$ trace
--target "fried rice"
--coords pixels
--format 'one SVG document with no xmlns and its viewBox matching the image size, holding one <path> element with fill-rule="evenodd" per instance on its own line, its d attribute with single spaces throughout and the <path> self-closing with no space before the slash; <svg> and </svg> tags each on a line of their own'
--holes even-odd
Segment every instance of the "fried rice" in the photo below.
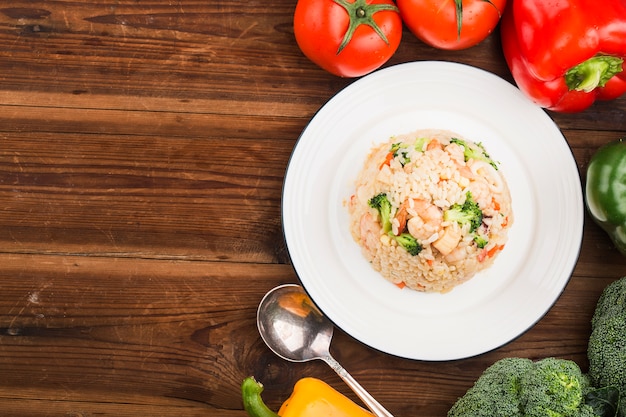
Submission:
<svg viewBox="0 0 626 417">
<path fill-rule="evenodd" d="M 393 137 L 387 142 L 376 146 L 371 150 L 355 183 L 355 190 L 348 203 L 352 235 L 375 270 L 388 280 L 400 286 L 423 292 L 446 292 L 471 278 L 477 273 L 491 266 L 505 246 L 508 231 L 513 223 L 513 217 L 510 192 L 497 162 L 493 160 L 481 143 L 468 140 L 453 132 L 441 130 L 421 130 Z"/>
</svg>

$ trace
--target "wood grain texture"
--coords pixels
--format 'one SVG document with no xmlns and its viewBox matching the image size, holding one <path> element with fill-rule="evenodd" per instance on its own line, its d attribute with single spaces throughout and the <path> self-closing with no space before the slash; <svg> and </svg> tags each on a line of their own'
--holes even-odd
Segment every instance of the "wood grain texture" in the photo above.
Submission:
<svg viewBox="0 0 626 417">
<path fill-rule="evenodd" d="M 283 238 L 280 213 L 282 183 L 291 152 L 304 126 L 326 101 L 354 80 L 337 78 L 316 67 L 301 54 L 293 38 L 291 22 L 295 1 L 278 0 L 264 1 L 35 1 L 17 0 L 0 6 L 0 241 L 0 408 L 5 416 L 244 416 L 238 387 L 245 376 L 254 375 L 265 384 L 264 398 L 276 410 L 301 376 L 319 376 L 356 401 L 355 397 L 324 363 L 288 364 L 275 356 L 260 342 L 255 325 L 256 306 L 265 292 L 279 283 L 297 282 Z M 606 284 L 626 274 L 626 259 L 615 250 L 606 235 L 586 216 L 583 245 L 571 281 L 555 305 L 533 328 L 503 347 L 471 359 L 431 363 L 392 357 L 368 348 L 338 329 L 333 340 L 333 354 L 353 376 L 396 416 L 442 417 L 488 365 L 508 355 L 535 358 L 555 356 L 576 360 L 584 369 L 590 318 L 598 296 Z M 564 132 L 584 182 L 588 160 L 600 145 L 626 135 L 626 97 L 572 115 L 547 112 Z M 487 70 L 511 82 L 496 34 L 469 51 L 447 52 L 427 47 L 406 31 L 399 50 L 386 66 L 419 60 L 455 61 Z"/>
</svg>

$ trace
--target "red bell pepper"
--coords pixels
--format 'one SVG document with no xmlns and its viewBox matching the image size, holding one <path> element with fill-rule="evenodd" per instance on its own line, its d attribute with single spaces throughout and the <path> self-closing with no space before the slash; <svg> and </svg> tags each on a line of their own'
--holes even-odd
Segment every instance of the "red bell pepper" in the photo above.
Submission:
<svg viewBox="0 0 626 417">
<path fill-rule="evenodd" d="M 501 36 L 504 55 L 518 88 L 540 106 L 557 112 L 579 112 L 591 106 L 595 100 L 609 100 L 617 98 L 626 92 L 626 73 L 622 65 L 626 56 L 626 0 L 514 0 L 504 13 L 501 24 Z"/>
</svg>

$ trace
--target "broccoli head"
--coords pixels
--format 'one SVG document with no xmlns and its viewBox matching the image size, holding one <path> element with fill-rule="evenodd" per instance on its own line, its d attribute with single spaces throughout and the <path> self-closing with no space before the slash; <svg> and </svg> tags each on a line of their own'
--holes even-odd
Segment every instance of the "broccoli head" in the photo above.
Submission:
<svg viewBox="0 0 626 417">
<path fill-rule="evenodd" d="M 384 232 L 387 233 L 391 230 L 391 214 L 392 206 L 390 201 L 385 193 L 379 193 L 373 197 L 368 200 L 368 205 L 372 208 L 377 210 L 381 219 L 381 225 Z"/>
<path fill-rule="evenodd" d="M 520 383 L 522 376 L 528 372 L 533 366 L 533 360 L 522 358 L 505 358 L 496 362 L 484 371 L 480 377 L 464 396 L 458 399 L 448 413 L 448 417 L 522 417 L 523 413 L 520 407 Z"/>
<path fill-rule="evenodd" d="M 583 404 L 575 413 L 570 416 L 573 417 L 600 417 L 596 411 L 593 407 L 587 404 Z"/>
<path fill-rule="evenodd" d="M 530 370 L 522 376 L 520 386 L 521 393 L 520 401 L 525 417 L 562 417 L 575 416 L 579 414 L 584 403 L 584 393 L 589 383 L 587 378 L 575 362 L 568 360 L 556 358 L 546 358 L 536 362 Z"/>
<path fill-rule="evenodd" d="M 569 360 L 554 358 L 547 358 L 534 362 L 530 359 L 518 358 L 505 358 L 496 362 L 488 368 L 484 372 L 463 397 L 459 398 L 448 412 L 448 417 L 599 417 L 594 408 L 585 402 L 586 395 L 590 388 L 590 381 L 575 362 Z"/>
<path fill-rule="evenodd" d="M 479 235 L 476 235 L 473 239 L 477 246 L 477 247 L 482 249 L 483 248 L 488 244 L 488 240 L 483 236 Z"/>
<path fill-rule="evenodd" d="M 606 286 L 598 301 L 592 320 L 592 331 L 589 338 L 588 347 L 589 373 L 592 384 L 596 387 L 616 387 L 621 398 L 619 405 L 619 417 L 626 417 L 626 276 Z"/>
<path fill-rule="evenodd" d="M 397 236 L 390 234 L 400 246 L 404 248 L 407 252 L 413 256 L 415 256 L 420 253 L 423 248 L 421 244 L 417 240 L 415 237 L 408 233 L 403 233 Z"/>
<path fill-rule="evenodd" d="M 399 163 L 403 166 L 410 162 L 409 151 L 408 145 L 401 142 L 397 142 L 399 143 L 394 143 L 391 147 L 390 152 L 392 152 L 394 158 L 396 158 Z"/>
<path fill-rule="evenodd" d="M 595 326 L 599 324 L 607 317 L 611 317 L 619 314 L 626 313 L 626 276 L 611 283 L 604 289 L 597 302 L 594 314 L 592 318 L 592 326 Z"/>
<path fill-rule="evenodd" d="M 464 204 L 454 204 L 449 209 L 444 211 L 444 221 L 454 221 L 462 225 L 466 224 L 470 224 L 470 232 L 474 232 L 482 224 L 483 214 L 476 201 L 474 201 L 472 194 L 468 191 L 466 194 L 466 198 Z"/>
<path fill-rule="evenodd" d="M 484 147 L 481 142 L 475 143 L 469 143 L 463 140 L 456 138 L 451 138 L 450 142 L 455 143 L 463 148 L 464 154 L 464 159 L 466 162 L 471 159 L 483 161 L 488 163 L 493 166 L 497 171 L 498 167 L 496 163 L 489 155 L 486 151 Z"/>
</svg>

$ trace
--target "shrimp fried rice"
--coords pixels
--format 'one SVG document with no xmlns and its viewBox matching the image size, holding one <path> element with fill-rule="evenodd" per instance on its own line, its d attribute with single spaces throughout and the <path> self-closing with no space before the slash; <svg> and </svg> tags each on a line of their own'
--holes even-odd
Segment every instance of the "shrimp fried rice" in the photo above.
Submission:
<svg viewBox="0 0 626 417">
<path fill-rule="evenodd" d="M 387 142 L 372 148 L 355 183 L 355 191 L 348 203 L 352 235 L 373 267 L 385 278 L 398 286 L 426 292 L 447 292 L 492 265 L 507 241 L 507 233 L 513 222 L 510 192 L 498 165 L 489 155 L 481 143 L 468 140 L 455 133 L 441 130 L 420 130 L 412 133 L 393 137 Z"/>
</svg>

